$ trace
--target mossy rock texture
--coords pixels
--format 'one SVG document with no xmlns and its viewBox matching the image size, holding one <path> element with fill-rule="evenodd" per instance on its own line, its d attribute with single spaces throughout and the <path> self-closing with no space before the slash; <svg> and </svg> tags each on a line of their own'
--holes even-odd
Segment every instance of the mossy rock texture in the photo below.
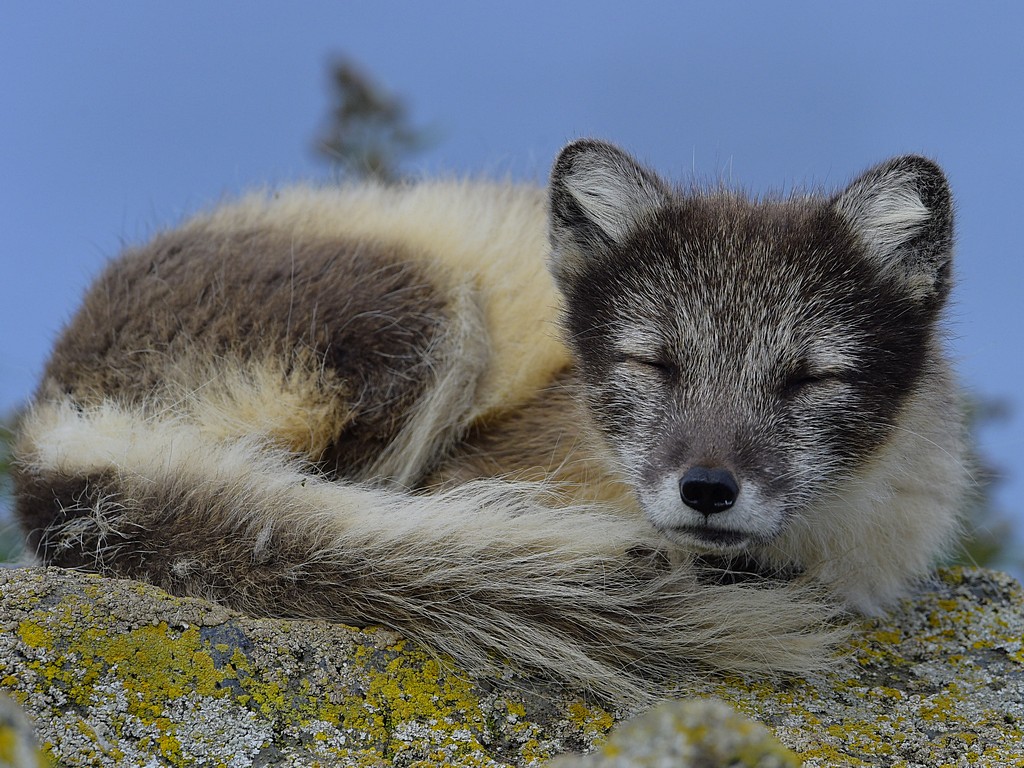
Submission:
<svg viewBox="0 0 1024 768">
<path fill-rule="evenodd" d="M 322 622 L 253 619 L 200 600 L 174 598 L 151 586 L 55 569 L 0 569 L 0 689 L 20 704 L 34 723 L 38 742 L 54 764 L 64 766 L 432 766 L 538 765 L 561 753 L 594 751 L 566 765 L 787 766 L 1024 766 L 1024 593 L 1015 581 L 999 573 L 955 569 L 942 572 L 935 585 L 886 619 L 864 623 L 832 672 L 814 679 L 770 683 L 756 680 L 696 679 L 682 682 L 677 697 L 705 699 L 664 705 L 608 736 L 615 722 L 638 713 L 618 711 L 510 671 L 501 679 L 470 681 L 451 664 L 383 629 L 360 630 Z"/>
<path fill-rule="evenodd" d="M 46 768 L 52 764 L 36 742 L 32 725 L 20 707 L 7 696 L 0 694 L 0 765 L 4 768 Z"/>
</svg>

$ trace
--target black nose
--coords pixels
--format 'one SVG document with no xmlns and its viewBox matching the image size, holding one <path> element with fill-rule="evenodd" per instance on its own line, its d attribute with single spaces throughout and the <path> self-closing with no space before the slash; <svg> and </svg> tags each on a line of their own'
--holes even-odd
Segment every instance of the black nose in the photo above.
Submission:
<svg viewBox="0 0 1024 768">
<path fill-rule="evenodd" d="M 688 470 L 679 483 L 682 501 L 688 506 L 706 516 L 727 510 L 733 506 L 738 496 L 739 490 L 736 480 L 732 473 L 724 469 L 696 466 Z"/>
</svg>

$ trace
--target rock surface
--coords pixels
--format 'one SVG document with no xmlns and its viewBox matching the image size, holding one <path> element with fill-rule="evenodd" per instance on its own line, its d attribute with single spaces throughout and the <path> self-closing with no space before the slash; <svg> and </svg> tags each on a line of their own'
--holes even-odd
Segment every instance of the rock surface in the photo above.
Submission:
<svg viewBox="0 0 1024 768">
<path fill-rule="evenodd" d="M 35 741 L 32 725 L 20 707 L 10 698 L 0 694 L 0 765 L 4 768 L 44 768 L 51 764 Z"/>
<path fill-rule="evenodd" d="M 555 755 L 604 744 L 590 756 L 563 759 L 563 766 L 662 765 L 666 755 L 677 754 L 676 766 L 905 766 L 1024 766 L 1024 592 L 1011 578 L 987 571 L 945 570 L 935 586 L 884 621 L 868 622 L 852 643 L 846 661 L 825 677 L 776 685 L 747 680 L 687 681 L 679 695 L 717 698 L 768 727 L 772 735 L 714 700 L 667 704 L 605 739 L 614 722 L 626 715 L 509 672 L 502 681 L 469 681 L 442 661 L 385 630 L 360 631 L 327 623 L 252 619 L 201 601 L 175 598 L 149 586 L 53 569 L 0 569 L 0 688 L 23 706 L 35 724 L 38 740 L 60 766 L 210 765 L 237 766 L 430 765 L 493 766 L 538 764 Z"/>
<path fill-rule="evenodd" d="M 690 699 L 663 703 L 641 716 L 618 727 L 590 754 L 557 757 L 548 764 L 552 768 L 711 768 L 738 766 L 753 768 L 798 768 L 801 764 L 797 755 L 787 749 L 761 724 L 741 716 L 723 702 L 713 699 Z"/>
</svg>

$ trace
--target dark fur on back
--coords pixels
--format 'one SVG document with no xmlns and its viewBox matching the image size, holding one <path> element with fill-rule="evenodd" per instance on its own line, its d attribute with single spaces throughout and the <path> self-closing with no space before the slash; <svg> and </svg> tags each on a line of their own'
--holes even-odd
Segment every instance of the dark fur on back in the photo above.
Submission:
<svg viewBox="0 0 1024 768">
<path fill-rule="evenodd" d="M 253 361 L 276 360 L 282 377 L 301 376 L 327 401 L 341 397 L 348 411 L 337 415 L 336 435 L 322 455 L 310 457 L 333 475 L 354 477 L 374 460 L 394 438 L 412 407 L 428 387 L 438 346 L 451 315 L 450 299 L 398 247 L 355 241 L 297 240 L 266 229 L 224 233 L 200 225 L 160 235 L 150 244 L 132 250 L 105 270 L 84 298 L 82 309 L 57 342 L 43 378 L 83 404 L 111 397 L 126 403 L 173 399 L 183 392 L 168 383 L 182 381 L 185 387 L 202 386 L 202 374 L 214 375 L 213 366 L 247 366 Z M 212 365 L 208 372 L 197 366 L 203 360 Z"/>
</svg>

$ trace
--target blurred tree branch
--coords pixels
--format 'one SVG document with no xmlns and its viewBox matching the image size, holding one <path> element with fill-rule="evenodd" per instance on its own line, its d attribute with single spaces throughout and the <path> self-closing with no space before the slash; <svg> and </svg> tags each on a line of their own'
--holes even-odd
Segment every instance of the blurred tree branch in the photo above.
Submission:
<svg viewBox="0 0 1024 768">
<path fill-rule="evenodd" d="M 338 168 L 343 174 L 360 179 L 371 179 L 391 184 L 401 177 L 401 165 L 406 158 L 423 150 L 434 142 L 426 130 L 412 126 L 404 100 L 387 92 L 352 61 L 346 58 L 339 58 L 331 66 L 332 106 L 327 127 L 314 144 L 317 154 Z"/>
</svg>

